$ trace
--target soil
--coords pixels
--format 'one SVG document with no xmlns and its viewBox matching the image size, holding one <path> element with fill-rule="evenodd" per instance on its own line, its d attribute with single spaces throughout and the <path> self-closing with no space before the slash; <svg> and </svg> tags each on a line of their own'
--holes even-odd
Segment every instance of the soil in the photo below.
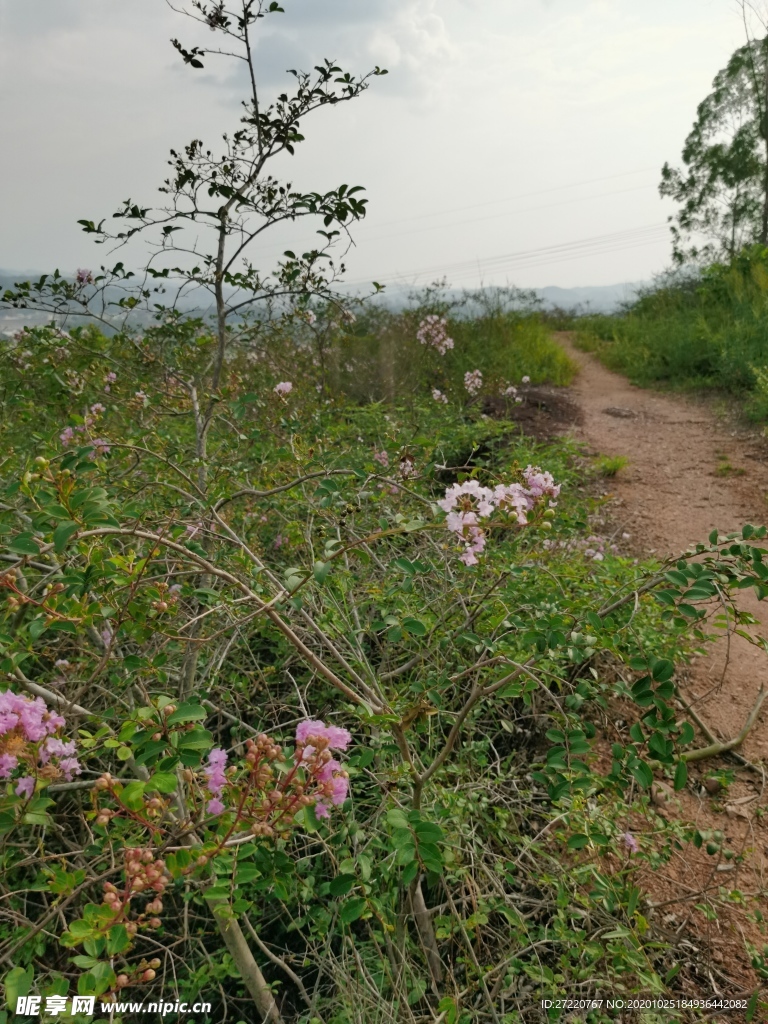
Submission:
<svg viewBox="0 0 768 1024">
<path fill-rule="evenodd" d="M 594 357 L 576 349 L 569 333 L 554 335 L 580 369 L 569 395 L 580 411 L 569 430 L 593 456 L 624 456 L 629 462 L 605 483 L 610 515 L 635 556 L 663 558 L 683 552 L 693 543 L 706 541 L 713 528 L 724 534 L 747 524 L 762 525 L 768 511 L 768 446 L 762 434 L 741 424 L 728 410 L 716 411 L 711 402 L 641 389 L 603 367 Z M 647 894 L 644 911 L 657 935 L 674 943 L 682 969 L 677 982 L 689 995 L 733 997 L 754 990 L 761 982 L 744 947 L 746 939 L 762 950 L 768 935 L 755 911 L 768 917 L 768 789 L 763 766 L 768 767 L 768 700 L 739 752 L 754 765 L 746 768 L 728 755 L 693 765 L 687 789 L 678 795 L 662 786 L 654 795 L 644 829 L 651 830 L 655 813 L 694 822 L 700 830 L 722 830 L 728 848 L 745 857 L 742 864 L 687 845 L 666 864 L 642 878 Z M 728 739 L 740 732 L 768 675 L 767 656 L 739 636 L 718 641 L 677 678 L 678 688 L 716 738 Z M 739 605 L 766 624 L 753 627 L 755 635 L 768 634 L 768 602 L 760 602 L 751 589 L 741 594 Z M 713 772 L 732 772 L 732 780 L 714 794 Z M 707 1017 L 732 1023 L 744 1018 L 737 1012 Z M 697 746 L 709 743 L 697 729 Z M 764 1020 L 759 1009 L 753 1020 Z"/>
</svg>

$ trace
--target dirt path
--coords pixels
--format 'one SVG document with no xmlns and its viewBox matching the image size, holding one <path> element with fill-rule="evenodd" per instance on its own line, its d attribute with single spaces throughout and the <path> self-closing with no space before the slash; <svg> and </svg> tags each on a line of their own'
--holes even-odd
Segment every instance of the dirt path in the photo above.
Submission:
<svg viewBox="0 0 768 1024">
<path fill-rule="evenodd" d="M 611 512 L 631 536 L 632 547 L 640 554 L 662 557 L 684 551 L 691 543 L 705 542 L 713 528 L 726 533 L 752 521 L 757 526 L 768 520 L 768 454 L 763 439 L 737 431 L 717 419 L 712 410 L 683 396 L 661 394 L 633 386 L 624 378 L 605 369 L 595 358 L 576 349 L 567 334 L 558 334 L 557 339 L 581 368 L 571 392 L 583 411 L 583 425 L 572 431 L 596 454 L 628 457 L 628 465 L 605 484 L 615 498 Z M 762 679 L 768 681 L 768 659 L 740 637 L 734 637 L 726 666 L 726 644 L 722 644 L 696 667 L 695 682 L 700 694 L 723 681 L 722 687 L 706 706 L 710 726 L 727 737 L 740 729 L 752 707 Z M 768 759 L 768 727 L 757 728 L 749 739 L 744 752 Z M 768 602 L 758 602 L 750 589 L 743 596 L 742 605 L 768 625 Z"/>
<path fill-rule="evenodd" d="M 594 357 L 576 350 L 568 333 L 555 336 L 581 369 L 570 393 L 583 412 L 583 423 L 570 431 L 595 455 L 628 457 L 628 465 L 605 484 L 612 497 L 610 514 L 630 536 L 629 543 L 636 554 L 662 557 L 684 551 L 692 543 L 705 541 L 713 529 L 728 533 L 748 522 L 759 525 L 768 520 L 768 448 L 763 437 L 738 429 L 702 403 L 676 395 L 665 395 L 633 386 L 626 379 L 605 369 Z M 746 866 L 720 865 L 690 847 L 647 881 L 651 896 L 661 903 L 688 893 L 740 890 L 757 898 L 765 913 L 764 892 L 768 878 L 768 793 L 756 774 L 740 771 L 737 782 L 716 796 L 688 791 L 672 800 L 677 814 L 694 821 L 700 829 L 722 829 L 729 847 L 745 853 Z M 683 689 L 715 736 L 726 740 L 740 731 L 755 701 L 762 680 L 768 684 L 768 658 L 744 640 L 735 636 L 729 645 L 719 641 L 706 656 L 695 661 Z M 692 910 L 690 902 L 668 907 L 667 930 L 698 934 L 706 941 L 707 973 L 714 987 L 727 992 L 730 983 L 754 984 L 755 977 L 744 954 L 744 934 L 761 946 L 768 938 L 753 921 L 754 905 L 720 912 L 716 923 Z M 768 701 L 741 751 L 751 761 L 768 766 Z M 758 602 L 752 590 L 743 593 L 740 605 L 763 622 L 755 630 L 768 635 L 768 601 Z M 715 767 L 737 767 L 723 759 L 701 763 L 701 778 Z"/>
</svg>

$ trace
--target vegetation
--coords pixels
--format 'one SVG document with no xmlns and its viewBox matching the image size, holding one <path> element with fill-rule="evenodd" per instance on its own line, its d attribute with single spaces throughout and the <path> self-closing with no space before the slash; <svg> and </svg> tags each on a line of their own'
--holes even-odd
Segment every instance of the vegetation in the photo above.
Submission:
<svg viewBox="0 0 768 1024">
<path fill-rule="evenodd" d="M 51 311 L 51 325 L 26 329 L 0 347 L 0 589 L 0 864 L 0 957 L 7 1010 L 80 1021 L 130 1021 L 142 1001 L 145 1021 L 164 1018 L 150 1003 L 185 1004 L 184 1020 L 318 1024 L 527 1022 L 691 1019 L 688 1008 L 626 1010 L 631 995 L 700 994 L 701 979 L 655 931 L 639 878 L 690 841 L 729 861 L 743 854 L 655 812 L 647 796 L 656 777 L 682 791 L 703 761 L 728 745 L 696 746 L 694 728 L 675 701 L 677 668 L 706 641 L 705 610 L 715 601 L 728 628 L 749 623 L 733 599 L 745 585 L 767 594 L 763 527 L 709 540 L 675 563 L 647 566 L 619 557 L 581 480 L 588 475 L 572 442 L 535 443 L 487 412 L 503 396 L 507 412 L 527 400 L 530 383 L 565 383 L 574 371 L 535 316 L 489 304 L 475 316 L 461 316 L 432 289 L 402 315 L 338 297 L 326 250 L 365 209 L 345 185 L 326 195 L 301 194 L 261 174 L 272 147 L 294 147 L 305 114 L 359 94 L 365 84 L 325 62 L 315 83 L 298 73 L 297 93 L 263 110 L 254 84 L 239 131 L 218 161 L 195 142 L 176 167 L 169 212 L 125 204 L 128 237 L 159 227 L 160 254 L 184 249 L 173 229 L 212 218 L 216 244 L 191 268 L 149 266 L 137 287 L 123 265 L 21 283 L 3 295 L 6 305 Z M 323 218 L 324 248 L 293 255 L 270 278 L 221 256 L 281 219 L 303 213 Z M 251 55 L 251 33 L 279 4 L 192 3 L 188 13 Z M 213 318 L 184 313 L 159 292 L 173 276 L 213 292 Z M 207 49 L 173 42 L 192 69 L 208 60 Z M 66 328 L 71 313 L 92 315 L 97 324 Z M 750 1019 L 760 1012 L 759 989 L 744 1001 Z M 627 725 L 613 726 L 620 701 Z M 582 999 L 575 1016 L 561 1002 Z"/>
<path fill-rule="evenodd" d="M 627 374 L 633 381 L 644 386 L 663 385 L 725 393 L 741 398 L 750 414 L 761 420 L 768 412 L 768 249 L 756 245 L 739 253 L 730 263 L 716 263 L 699 272 L 667 275 L 642 293 L 628 309 L 614 316 L 586 317 L 577 322 L 581 346 L 597 353 L 607 366 Z"/>
</svg>

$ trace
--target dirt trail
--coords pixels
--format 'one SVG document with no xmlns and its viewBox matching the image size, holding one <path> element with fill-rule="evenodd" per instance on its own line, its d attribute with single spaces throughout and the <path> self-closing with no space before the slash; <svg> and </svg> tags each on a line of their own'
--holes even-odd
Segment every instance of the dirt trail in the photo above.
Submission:
<svg viewBox="0 0 768 1024">
<path fill-rule="evenodd" d="M 626 456 L 629 464 L 605 484 L 612 498 L 609 515 L 630 535 L 629 545 L 637 556 L 678 554 L 695 542 L 705 542 L 712 529 L 730 533 L 749 521 L 757 526 L 768 520 L 768 447 L 763 437 L 736 428 L 727 415 L 718 418 L 712 408 L 683 396 L 662 394 L 635 387 L 624 378 L 605 369 L 594 357 L 576 350 L 568 333 L 555 336 L 581 369 L 570 392 L 583 414 L 583 423 L 570 431 L 595 455 Z M 676 814 L 694 821 L 700 829 L 722 829 L 729 847 L 745 853 L 746 866 L 716 865 L 714 859 L 689 848 L 646 881 L 652 900 L 669 903 L 665 931 L 701 939 L 706 962 L 705 987 L 733 991 L 733 983 L 747 987 L 756 980 L 744 951 L 743 935 L 762 946 L 768 939 L 751 917 L 756 906 L 719 910 L 719 920 L 713 923 L 693 909 L 697 893 L 737 889 L 757 898 L 765 913 L 764 891 L 768 882 L 768 791 L 758 774 L 740 771 L 738 781 L 716 797 L 690 791 L 670 798 Z M 762 680 L 768 684 L 768 658 L 744 640 L 735 636 L 730 643 L 717 642 L 708 655 L 695 661 L 681 688 L 715 736 L 725 740 L 739 733 L 754 705 Z M 768 700 L 741 751 L 750 761 L 768 766 Z M 752 589 L 741 594 L 740 606 L 762 621 L 754 630 L 768 635 L 768 601 L 758 602 Z M 717 767 L 736 767 L 732 760 L 702 761 L 698 779 Z M 692 973 L 702 985 L 701 964 Z M 672 903 L 688 893 L 688 903 Z"/>
<path fill-rule="evenodd" d="M 683 552 L 691 543 L 704 542 L 715 527 L 724 534 L 749 522 L 759 525 L 768 520 L 768 454 L 764 440 L 722 423 L 705 404 L 677 395 L 665 395 L 632 386 L 626 379 L 605 369 L 594 357 L 575 349 L 567 333 L 556 337 L 581 369 L 571 391 L 583 414 L 583 425 L 571 431 L 596 454 L 628 457 L 628 465 L 605 485 L 615 498 L 611 512 L 631 536 L 632 547 L 638 554 L 662 556 Z M 706 705 L 708 725 L 728 738 L 742 727 L 758 693 L 761 680 L 768 680 L 768 658 L 737 636 L 731 641 L 729 658 L 726 643 L 718 644 L 713 654 L 696 665 L 694 689 L 700 694 L 723 681 L 723 685 Z M 745 744 L 745 753 L 768 759 L 768 726 L 758 726 Z M 751 589 L 741 596 L 740 603 L 768 626 L 768 602 L 758 602 Z M 768 723 L 768 708 L 762 718 Z"/>
</svg>

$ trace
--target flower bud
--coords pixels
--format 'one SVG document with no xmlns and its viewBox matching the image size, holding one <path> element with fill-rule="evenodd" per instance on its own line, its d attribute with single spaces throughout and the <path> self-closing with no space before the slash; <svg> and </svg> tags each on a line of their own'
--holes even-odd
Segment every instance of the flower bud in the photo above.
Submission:
<svg viewBox="0 0 768 1024">
<path fill-rule="evenodd" d="M 149 968 L 143 972 L 142 977 L 142 981 L 150 982 L 154 980 L 156 976 L 155 970 Z"/>
<path fill-rule="evenodd" d="M 121 988 L 126 987 L 129 983 L 129 977 L 125 974 L 119 974 L 116 979 L 116 987 Z"/>
<path fill-rule="evenodd" d="M 157 917 L 152 917 L 149 922 L 149 928 L 157 929 L 161 927 L 162 923 L 161 919 Z"/>
<path fill-rule="evenodd" d="M 153 969 L 159 969 L 161 965 L 161 960 L 158 958 L 153 958 L 149 963 L 149 967 Z"/>
<path fill-rule="evenodd" d="M 548 532 L 552 530 L 552 523 L 546 520 L 540 523 L 540 528 L 545 531 Z"/>
</svg>

